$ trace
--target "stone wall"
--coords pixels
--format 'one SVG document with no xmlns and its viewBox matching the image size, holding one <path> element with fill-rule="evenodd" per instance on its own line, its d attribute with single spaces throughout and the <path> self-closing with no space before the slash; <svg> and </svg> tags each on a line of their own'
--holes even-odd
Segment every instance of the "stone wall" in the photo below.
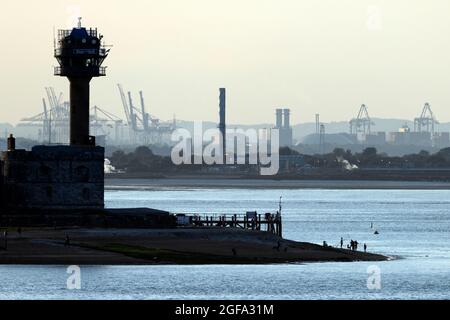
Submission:
<svg viewBox="0 0 450 320">
<path fill-rule="evenodd" d="M 51 146 L 35 146 L 31 151 L 19 150 L 10 150 L 2 153 L 2 167 L 3 178 L 2 191 L 3 205 L 10 208 L 104 208 L 104 147 Z"/>
</svg>

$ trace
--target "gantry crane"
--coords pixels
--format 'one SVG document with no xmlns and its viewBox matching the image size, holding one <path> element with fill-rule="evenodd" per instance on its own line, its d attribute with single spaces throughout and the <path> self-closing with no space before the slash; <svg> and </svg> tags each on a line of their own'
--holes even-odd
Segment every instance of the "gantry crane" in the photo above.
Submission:
<svg viewBox="0 0 450 320">
<path fill-rule="evenodd" d="M 362 104 L 360 108 L 358 113 L 357 118 L 352 119 L 350 122 L 350 134 L 370 134 L 371 132 L 371 126 L 376 124 L 371 120 L 371 119 L 368 113 L 368 110 L 365 104 Z"/>
<path fill-rule="evenodd" d="M 429 132 L 433 137 L 435 133 L 435 126 L 439 124 L 439 123 L 436 119 L 431 109 L 431 107 L 429 103 L 425 103 L 424 107 L 423 107 L 421 115 L 417 118 L 414 119 L 414 131 L 417 132 Z"/>
</svg>

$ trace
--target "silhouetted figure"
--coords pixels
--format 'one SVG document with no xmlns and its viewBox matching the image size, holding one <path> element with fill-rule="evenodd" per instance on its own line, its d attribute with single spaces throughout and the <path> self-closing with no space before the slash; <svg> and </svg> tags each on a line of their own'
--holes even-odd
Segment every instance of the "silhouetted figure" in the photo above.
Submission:
<svg viewBox="0 0 450 320">
<path fill-rule="evenodd" d="M 4 231 L 3 235 L 4 237 L 4 250 L 7 250 L 8 246 L 8 238 L 7 240 L 8 235 L 8 231 Z"/>
<path fill-rule="evenodd" d="M 328 247 L 328 245 L 326 241 L 323 241 L 323 247 Z"/>
<path fill-rule="evenodd" d="M 234 248 L 232 248 L 232 250 L 233 256 L 237 256 L 237 250 Z"/>
<path fill-rule="evenodd" d="M 341 236 L 340 245 L 341 250 L 342 249 L 344 244 L 344 241 L 342 237 Z"/>
<path fill-rule="evenodd" d="M 66 235 L 66 237 L 64 245 L 66 246 L 70 246 L 70 239 L 68 235 Z"/>
<path fill-rule="evenodd" d="M 281 242 L 279 241 L 278 240 L 277 245 L 276 247 L 273 247 L 273 249 L 277 249 L 275 250 L 280 251 L 281 246 Z"/>
<path fill-rule="evenodd" d="M 352 251 L 354 251 L 355 245 L 353 240 L 351 240 L 350 243 L 350 247 Z"/>
<path fill-rule="evenodd" d="M 368 244 L 364 243 L 364 252 L 367 252 L 367 245 Z"/>
</svg>

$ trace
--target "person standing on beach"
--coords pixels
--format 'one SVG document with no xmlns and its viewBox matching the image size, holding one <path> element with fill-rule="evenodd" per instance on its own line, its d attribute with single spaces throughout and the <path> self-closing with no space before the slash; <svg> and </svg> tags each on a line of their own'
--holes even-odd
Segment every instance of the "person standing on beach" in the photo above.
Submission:
<svg viewBox="0 0 450 320">
<path fill-rule="evenodd" d="M 367 252 L 367 245 L 368 244 L 364 243 L 364 252 Z"/>
<path fill-rule="evenodd" d="M 8 231 L 4 231 L 4 250 L 7 250 L 7 243 Z"/>
<path fill-rule="evenodd" d="M 342 250 L 344 242 L 343 237 L 341 237 L 340 243 L 340 247 Z"/>
</svg>

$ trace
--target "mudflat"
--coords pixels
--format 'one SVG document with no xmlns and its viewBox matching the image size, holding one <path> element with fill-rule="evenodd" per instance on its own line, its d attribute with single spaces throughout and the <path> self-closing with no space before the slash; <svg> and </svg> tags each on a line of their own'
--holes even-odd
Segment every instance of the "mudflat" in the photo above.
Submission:
<svg viewBox="0 0 450 320">
<path fill-rule="evenodd" d="M 52 265 L 58 264 L 77 265 L 138 265 L 161 264 L 254 264 L 312 262 L 351 261 L 379 261 L 388 260 L 388 257 L 382 255 L 321 246 L 316 244 L 286 240 L 268 232 L 226 228 L 206 228 L 146 229 L 96 229 L 76 228 L 60 229 L 46 228 L 22 230 L 20 234 L 14 229 L 9 230 L 7 240 L 7 248 L 4 250 L 4 239 L 0 237 L 0 264 L 29 264 Z"/>
</svg>

